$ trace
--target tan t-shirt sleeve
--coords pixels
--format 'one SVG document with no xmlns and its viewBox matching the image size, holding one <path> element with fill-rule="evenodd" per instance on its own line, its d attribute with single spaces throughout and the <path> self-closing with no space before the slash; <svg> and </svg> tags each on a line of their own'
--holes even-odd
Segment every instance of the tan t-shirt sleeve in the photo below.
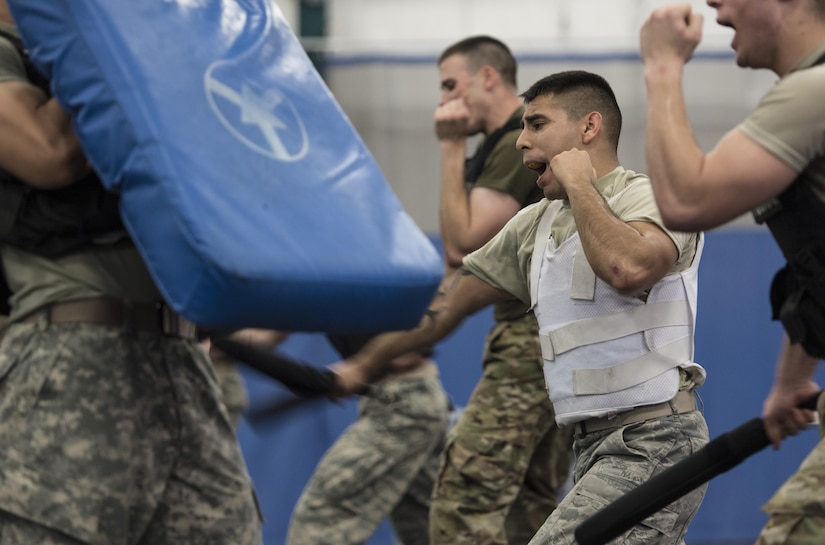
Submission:
<svg viewBox="0 0 825 545">
<path fill-rule="evenodd" d="M 625 222 L 645 221 L 655 224 L 672 240 L 678 252 L 678 259 L 671 272 L 682 271 L 690 265 L 694 257 L 696 244 L 696 234 L 669 230 L 664 225 L 660 212 L 656 203 L 649 179 L 645 178 L 633 182 L 616 200 L 612 206 L 614 213 Z"/>
<path fill-rule="evenodd" d="M 28 81 L 24 65 L 20 54 L 11 42 L 3 37 L 0 37 L 0 82 L 9 81 Z"/>
<path fill-rule="evenodd" d="M 549 201 L 542 200 L 521 210 L 487 244 L 463 258 L 464 267 L 484 281 L 495 287 L 509 292 L 517 299 L 528 305 L 530 304 L 529 276 L 532 253 L 537 225 Z"/>
<path fill-rule="evenodd" d="M 762 99 L 755 110 L 737 128 L 799 173 L 825 149 L 825 109 L 821 108 L 823 88 L 825 90 L 825 64 L 791 73 L 777 83 Z"/>
</svg>

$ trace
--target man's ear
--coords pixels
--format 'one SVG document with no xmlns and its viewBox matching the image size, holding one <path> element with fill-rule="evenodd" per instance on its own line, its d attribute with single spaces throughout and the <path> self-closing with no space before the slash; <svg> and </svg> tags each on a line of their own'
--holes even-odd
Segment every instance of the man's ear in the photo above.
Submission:
<svg viewBox="0 0 825 545">
<path fill-rule="evenodd" d="M 602 117 L 599 112 L 593 111 L 583 118 L 582 142 L 585 144 L 590 144 L 600 132 L 602 124 Z"/>
<path fill-rule="evenodd" d="M 481 69 L 481 74 L 483 78 L 483 85 L 484 89 L 488 91 L 498 84 L 500 80 L 500 75 L 492 66 L 488 65 L 484 65 Z"/>
</svg>

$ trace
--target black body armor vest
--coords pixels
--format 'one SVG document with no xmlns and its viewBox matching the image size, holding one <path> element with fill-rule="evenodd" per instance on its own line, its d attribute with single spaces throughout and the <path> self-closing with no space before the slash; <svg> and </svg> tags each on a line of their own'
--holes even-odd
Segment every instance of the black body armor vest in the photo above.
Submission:
<svg viewBox="0 0 825 545">
<path fill-rule="evenodd" d="M 774 276 L 770 292 L 773 319 L 781 321 L 792 343 L 800 343 L 809 355 L 819 358 L 825 358 L 825 203 L 805 181 L 804 174 L 795 180 L 788 189 L 772 202 L 754 211 L 755 221 L 767 224 L 788 263 Z"/>
<path fill-rule="evenodd" d="M 0 244 L 8 244 L 48 258 L 57 258 L 91 246 L 94 240 L 105 238 L 109 243 L 119 240 L 127 240 L 126 236 L 111 236 L 125 231 L 119 211 L 119 196 L 105 190 L 97 175 L 91 174 L 67 187 L 53 190 L 39 190 L 18 179 L 10 173 L 0 169 Z M 15 35 L 0 31 L 0 35 L 11 42 L 22 57 L 28 80 L 50 96 L 49 83 L 32 64 L 19 38 Z M 9 300 L 11 292 L 5 279 L 5 274 L 0 274 L 0 314 L 7 315 L 10 311 Z"/>
<path fill-rule="evenodd" d="M 487 158 L 500 139 L 507 133 L 513 130 L 521 128 L 521 120 L 517 118 L 511 118 L 507 123 L 490 134 L 476 151 L 472 157 L 466 159 L 464 172 L 465 176 L 465 184 L 468 188 L 472 187 L 481 175 Z"/>
<path fill-rule="evenodd" d="M 784 192 L 770 202 L 754 210 L 753 215 L 756 221 L 767 225 L 787 261 L 786 265 L 775 274 L 770 291 L 770 298 L 774 320 L 780 320 L 791 342 L 802 346 L 809 355 L 820 359 L 825 358 L 825 201 L 825 197 L 817 194 L 802 172 Z M 824 54 L 812 66 L 825 63 Z"/>
<path fill-rule="evenodd" d="M 40 190 L 32 187 L 0 168 L 0 243 L 9 244 L 49 258 L 56 258 L 87 247 L 96 239 L 117 232 L 125 232 L 119 211 L 119 197 L 105 189 L 96 175 L 91 174 L 67 187 L 53 190 Z M 29 81 L 50 95 L 49 83 L 36 69 L 30 61 L 20 41 L 16 36 L 0 32 L 7 39 L 18 49 L 23 60 Z"/>
</svg>

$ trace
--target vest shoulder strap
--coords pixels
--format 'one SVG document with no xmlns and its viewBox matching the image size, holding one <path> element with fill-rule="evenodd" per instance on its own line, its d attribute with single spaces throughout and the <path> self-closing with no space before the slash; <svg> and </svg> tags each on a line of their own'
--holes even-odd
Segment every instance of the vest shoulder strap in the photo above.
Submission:
<svg viewBox="0 0 825 545">
<path fill-rule="evenodd" d="M 506 124 L 489 134 L 482 144 L 476 151 L 472 157 L 468 158 L 465 162 L 465 182 L 469 184 L 473 184 L 478 180 L 482 173 L 487 158 L 501 138 L 509 132 L 521 128 L 521 120 L 515 117 L 508 120 Z"/>
</svg>

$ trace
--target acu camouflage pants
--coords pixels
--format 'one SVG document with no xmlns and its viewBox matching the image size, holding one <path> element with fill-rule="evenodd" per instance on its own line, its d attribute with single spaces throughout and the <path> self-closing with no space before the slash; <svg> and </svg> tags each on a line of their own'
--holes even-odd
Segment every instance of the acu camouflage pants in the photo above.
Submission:
<svg viewBox="0 0 825 545">
<path fill-rule="evenodd" d="M 261 545 L 260 518 L 250 480 L 232 427 L 220 400 L 220 392 L 210 363 L 195 342 L 150 333 L 81 323 L 73 324 L 12 324 L 0 347 L 0 543 L 14 545 L 45 544 L 140 545 Z"/>
<path fill-rule="evenodd" d="M 430 497 L 449 421 L 448 400 L 437 376 L 403 377 L 391 379 L 373 387 L 373 397 L 361 398 L 358 421 L 346 429 L 321 460 L 295 507 L 287 538 L 287 545 L 359 545 L 366 542 L 384 519 L 389 518 L 402 545 L 428 545 L 428 517 Z"/>
</svg>

